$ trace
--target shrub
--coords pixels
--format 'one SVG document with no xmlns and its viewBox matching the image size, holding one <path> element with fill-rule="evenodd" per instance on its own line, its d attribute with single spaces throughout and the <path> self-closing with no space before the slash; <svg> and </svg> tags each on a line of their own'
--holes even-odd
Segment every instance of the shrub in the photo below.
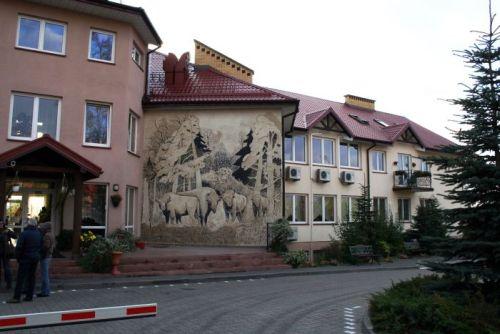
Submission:
<svg viewBox="0 0 500 334">
<path fill-rule="evenodd" d="M 109 239 L 114 243 L 113 247 L 115 251 L 128 252 L 130 252 L 135 251 L 136 247 L 135 246 L 135 239 L 132 233 L 129 232 L 121 229 L 118 229 L 109 235 Z"/>
<path fill-rule="evenodd" d="M 284 219 L 279 219 L 271 224 L 271 235 L 272 237 L 270 246 L 272 251 L 279 253 L 285 253 L 288 249 L 287 245 L 289 236 L 292 234 L 292 230 L 288 221 Z"/>
<path fill-rule="evenodd" d="M 314 252 L 314 260 L 316 265 L 322 265 L 326 264 L 335 265 L 342 261 L 343 257 L 342 254 L 342 244 L 339 240 L 332 239 L 329 246 Z"/>
<path fill-rule="evenodd" d="M 302 266 L 307 263 L 307 259 L 308 259 L 307 253 L 303 250 L 295 250 L 297 251 L 293 251 L 287 252 L 284 256 L 284 261 L 285 263 L 290 265 L 294 268 L 299 268 L 297 267 Z"/>
<path fill-rule="evenodd" d="M 407 234 L 410 239 L 417 239 L 419 242 L 422 249 L 428 253 L 431 251 L 431 245 L 427 242 L 426 238 L 445 238 L 447 231 L 447 227 L 445 222 L 443 210 L 440 208 L 438 200 L 435 197 L 427 200 L 417 207 L 417 213 L 414 217 L 414 221 L 411 226 L 411 230 Z"/>
<path fill-rule="evenodd" d="M 80 259 L 80 264 L 86 271 L 91 272 L 101 273 L 105 272 L 109 272 L 111 268 L 111 254 L 113 250 L 113 245 L 111 241 L 107 239 L 100 236 L 97 236 L 88 249 L 85 255 Z"/>
<path fill-rule="evenodd" d="M 57 250 L 62 251 L 67 251 L 72 249 L 73 239 L 72 241 L 73 235 L 73 231 L 71 230 L 62 230 L 58 236 L 56 238 L 56 246 Z"/>
<path fill-rule="evenodd" d="M 80 247 L 83 253 L 87 252 L 92 243 L 96 240 L 96 237 L 92 231 L 87 231 L 80 236 Z"/>
<path fill-rule="evenodd" d="M 471 287 L 465 284 L 436 276 L 428 276 L 426 277 L 418 277 L 411 280 L 399 283 L 381 293 L 374 295 L 370 303 L 370 314 L 373 325 L 376 332 L 389 334 L 404 333 L 438 333 L 487 334 L 500 333 L 500 321 L 497 313 L 500 308 L 500 301 L 486 298 L 489 294 L 486 287 L 482 286 Z"/>
</svg>

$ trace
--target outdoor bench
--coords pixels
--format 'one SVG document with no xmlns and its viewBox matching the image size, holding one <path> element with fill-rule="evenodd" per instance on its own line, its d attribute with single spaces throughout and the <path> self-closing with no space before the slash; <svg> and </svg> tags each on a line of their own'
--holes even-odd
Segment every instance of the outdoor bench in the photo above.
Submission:
<svg viewBox="0 0 500 334">
<path fill-rule="evenodd" d="M 368 245 L 353 245 L 355 246 L 350 246 L 349 249 L 351 255 L 356 258 L 361 258 L 368 259 L 372 262 L 376 257 L 373 251 L 373 250 L 372 246 Z"/>
</svg>

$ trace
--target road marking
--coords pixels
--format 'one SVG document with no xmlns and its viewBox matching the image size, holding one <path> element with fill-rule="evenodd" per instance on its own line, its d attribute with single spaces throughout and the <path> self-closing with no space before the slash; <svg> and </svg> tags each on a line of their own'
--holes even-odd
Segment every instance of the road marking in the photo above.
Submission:
<svg viewBox="0 0 500 334">
<path fill-rule="evenodd" d="M 174 287 L 174 285 L 172 284 L 168 285 L 171 287 Z"/>
<path fill-rule="evenodd" d="M 356 332 L 348 330 L 344 330 L 344 333 L 351 334 L 356 334 Z"/>
<path fill-rule="evenodd" d="M 74 292 L 78 291 L 75 289 L 70 290 L 73 292 Z"/>
<path fill-rule="evenodd" d="M 139 289 L 143 289 L 144 287 L 143 286 L 139 286 Z"/>
<path fill-rule="evenodd" d="M 155 288 L 158 288 L 160 286 L 158 285 L 154 285 Z"/>
<path fill-rule="evenodd" d="M 90 291 L 94 291 L 94 289 L 92 288 L 90 289 L 88 290 Z"/>
<path fill-rule="evenodd" d="M 430 268 L 425 266 L 421 266 L 417 269 L 424 270 L 429 270 Z"/>
<path fill-rule="evenodd" d="M 361 306 L 353 306 L 355 307 L 351 307 L 354 309 L 361 308 Z"/>
<path fill-rule="evenodd" d="M 229 283 L 229 281 L 224 281 L 224 283 Z"/>
<path fill-rule="evenodd" d="M 127 289 L 128 287 L 127 286 L 123 286 L 123 289 Z"/>
</svg>

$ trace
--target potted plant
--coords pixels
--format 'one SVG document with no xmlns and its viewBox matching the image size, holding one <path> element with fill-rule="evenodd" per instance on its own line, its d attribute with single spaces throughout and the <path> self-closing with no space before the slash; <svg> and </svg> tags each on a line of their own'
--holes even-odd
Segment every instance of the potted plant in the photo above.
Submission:
<svg viewBox="0 0 500 334">
<path fill-rule="evenodd" d="M 111 274 L 114 275 L 120 275 L 121 273 L 118 268 L 120 264 L 123 253 L 124 252 L 123 245 L 119 240 L 111 239 L 110 239 L 112 251 L 111 253 L 112 267 Z"/>
<path fill-rule="evenodd" d="M 393 173 L 395 173 L 395 175 L 407 175 L 407 172 L 404 170 L 397 170 Z"/>
<path fill-rule="evenodd" d="M 121 195 L 119 194 L 114 194 L 110 196 L 111 202 L 114 207 L 118 207 L 122 199 Z"/>
<path fill-rule="evenodd" d="M 145 242 L 143 240 L 139 239 L 138 238 L 135 242 L 135 246 L 140 249 L 142 250 L 145 249 Z"/>
</svg>

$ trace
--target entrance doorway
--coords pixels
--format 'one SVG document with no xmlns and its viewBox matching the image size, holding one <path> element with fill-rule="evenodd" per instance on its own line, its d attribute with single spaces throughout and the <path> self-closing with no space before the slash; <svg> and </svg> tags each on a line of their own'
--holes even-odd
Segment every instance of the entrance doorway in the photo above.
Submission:
<svg viewBox="0 0 500 334">
<path fill-rule="evenodd" d="M 37 220 L 44 220 L 55 221 L 55 215 L 53 201 L 55 195 L 53 182 L 46 182 L 22 181 L 18 182 L 20 189 L 13 187 L 14 183 L 7 181 L 7 189 L 13 189 L 18 191 L 10 193 L 6 202 L 5 212 L 6 219 L 9 225 L 14 231 L 18 233 L 22 232 L 24 224 L 28 218 L 33 218 Z"/>
</svg>

